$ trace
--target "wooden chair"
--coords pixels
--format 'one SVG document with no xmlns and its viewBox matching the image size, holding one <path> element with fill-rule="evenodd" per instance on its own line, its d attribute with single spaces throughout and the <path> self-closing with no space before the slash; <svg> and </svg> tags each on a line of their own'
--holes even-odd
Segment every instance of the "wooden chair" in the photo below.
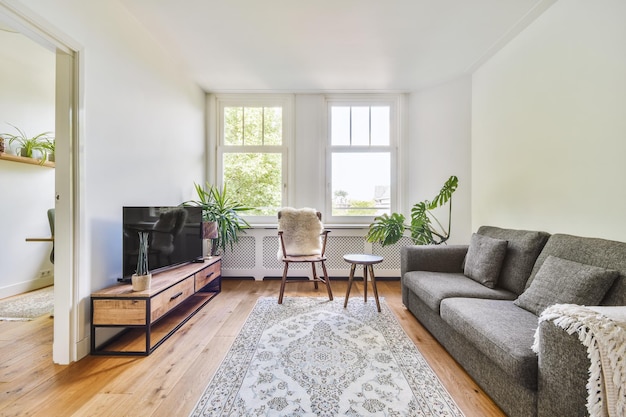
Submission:
<svg viewBox="0 0 626 417">
<path fill-rule="evenodd" d="M 310 263 L 312 268 L 312 281 L 318 290 L 318 282 L 323 282 L 326 286 L 329 298 L 333 300 L 332 292 L 328 275 L 325 264 L 326 259 L 325 252 L 329 230 L 324 230 L 321 220 L 321 213 L 312 209 L 304 208 L 305 209 L 283 208 L 278 214 L 278 232 L 280 245 L 277 257 L 284 262 L 284 268 L 280 290 L 278 304 L 282 304 L 285 287 L 286 283 L 297 282 L 293 280 L 287 280 L 288 269 L 290 263 Z M 324 276 L 318 277 L 315 264 L 320 262 Z"/>
</svg>

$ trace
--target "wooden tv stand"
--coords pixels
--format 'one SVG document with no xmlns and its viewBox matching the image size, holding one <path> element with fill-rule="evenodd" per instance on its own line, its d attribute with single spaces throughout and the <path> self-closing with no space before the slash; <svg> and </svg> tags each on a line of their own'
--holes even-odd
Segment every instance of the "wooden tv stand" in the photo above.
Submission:
<svg viewBox="0 0 626 417">
<path fill-rule="evenodd" d="M 206 258 L 203 263 L 189 263 L 152 275 L 151 289 L 133 293 L 131 284 L 120 284 L 91 293 L 91 355 L 138 355 L 147 356 L 172 335 L 188 320 L 221 291 L 221 257 Z M 98 343 L 96 335 L 101 332 L 107 332 L 108 340 Z"/>
</svg>

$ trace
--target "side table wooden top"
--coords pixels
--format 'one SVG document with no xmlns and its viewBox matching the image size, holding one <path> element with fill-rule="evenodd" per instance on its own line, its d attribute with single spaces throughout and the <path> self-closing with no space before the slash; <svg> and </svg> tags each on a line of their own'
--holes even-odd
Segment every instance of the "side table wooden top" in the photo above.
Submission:
<svg viewBox="0 0 626 417">
<path fill-rule="evenodd" d="M 383 261 L 383 257 L 382 256 L 366 254 L 348 254 L 343 256 L 344 260 L 350 263 L 366 265 L 370 265 L 379 263 Z"/>
</svg>

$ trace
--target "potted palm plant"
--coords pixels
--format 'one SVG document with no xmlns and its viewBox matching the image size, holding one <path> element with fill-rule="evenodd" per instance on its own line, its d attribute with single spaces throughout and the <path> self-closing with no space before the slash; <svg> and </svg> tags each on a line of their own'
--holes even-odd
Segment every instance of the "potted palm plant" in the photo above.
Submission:
<svg viewBox="0 0 626 417">
<path fill-rule="evenodd" d="M 149 232 L 143 231 L 138 232 L 139 236 L 138 259 L 136 271 L 131 277 L 131 280 L 133 291 L 144 291 L 150 288 L 151 278 L 148 268 L 148 244 Z"/>
<path fill-rule="evenodd" d="M 432 201 L 426 200 L 416 203 L 411 210 L 411 221 L 409 225 L 405 224 L 405 216 L 398 213 L 386 214 L 376 217 L 370 226 L 365 239 L 369 242 L 377 242 L 384 246 L 393 244 L 399 241 L 406 231 L 410 231 L 413 243 L 417 245 L 440 244 L 444 243 L 449 239 L 451 228 L 452 195 L 459 185 L 457 176 L 451 176 L 444 184 L 442 188 Z M 449 202 L 448 221 L 447 229 L 443 226 L 432 211 L 445 205 Z"/>
<path fill-rule="evenodd" d="M 203 210 L 203 221 L 210 222 L 215 222 L 217 225 L 217 238 L 211 239 L 210 255 L 213 256 L 217 255 L 219 250 L 225 252 L 228 246 L 232 250 L 234 243 L 238 242 L 239 234 L 245 229 L 250 227 L 249 223 L 243 218 L 241 213 L 253 209 L 245 206 L 229 195 L 226 186 L 220 188 L 214 185 L 207 183 L 205 188 L 198 184 L 193 183 L 199 200 L 184 201 L 183 205 L 200 206 Z"/>
<path fill-rule="evenodd" d="M 8 145 L 10 146 L 15 142 L 17 143 L 18 147 L 16 151 L 21 156 L 30 158 L 34 158 L 34 152 L 37 151 L 41 153 L 42 162 L 45 162 L 47 158 L 46 147 L 46 142 L 52 139 L 52 132 L 44 132 L 31 137 L 26 134 L 25 131 L 11 124 L 8 125 L 12 126 L 17 132 L 17 134 L 5 133 L 0 134 L 4 140 L 8 140 Z"/>
</svg>

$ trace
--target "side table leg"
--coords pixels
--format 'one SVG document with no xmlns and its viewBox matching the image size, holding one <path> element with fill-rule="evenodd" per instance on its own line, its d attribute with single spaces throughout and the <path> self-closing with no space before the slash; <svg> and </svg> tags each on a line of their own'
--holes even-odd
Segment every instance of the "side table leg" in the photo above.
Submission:
<svg viewBox="0 0 626 417">
<path fill-rule="evenodd" d="M 353 282 L 354 274 L 356 266 L 355 264 L 351 264 L 351 266 L 349 276 L 349 280 L 346 294 L 344 304 L 344 308 L 348 307 L 347 306 L 349 296 L 351 289 L 351 287 Z"/>
<path fill-rule="evenodd" d="M 368 265 L 369 269 L 372 283 L 373 290 L 377 307 L 378 312 L 381 312 L 381 309 L 377 290 L 376 281 L 372 265 Z"/>
<path fill-rule="evenodd" d="M 364 302 L 367 302 L 367 283 L 368 285 L 367 272 L 367 265 L 364 264 L 363 266 L 363 270 L 364 294 Z"/>
</svg>

